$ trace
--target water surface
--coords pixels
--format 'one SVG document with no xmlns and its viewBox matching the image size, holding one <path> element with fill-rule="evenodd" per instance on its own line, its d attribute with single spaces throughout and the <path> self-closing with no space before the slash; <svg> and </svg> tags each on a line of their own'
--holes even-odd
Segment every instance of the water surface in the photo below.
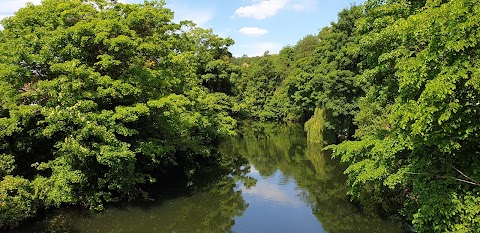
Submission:
<svg viewBox="0 0 480 233">
<path fill-rule="evenodd" d="M 14 231 L 20 233 L 29 232 L 69 232 L 73 233 L 104 232 L 118 233 L 125 232 L 186 233 L 213 233 L 217 232 L 258 233 L 272 232 L 279 233 L 319 233 L 323 232 L 334 233 L 382 233 L 402 233 L 402 223 L 386 220 L 374 215 L 363 213 L 357 205 L 351 203 L 346 195 L 347 189 L 345 185 L 346 177 L 342 174 L 343 168 L 337 161 L 330 159 L 329 153 L 322 150 L 322 144 L 307 144 L 302 128 L 298 126 L 270 125 L 255 125 L 244 128 L 241 134 L 222 143 L 220 150 L 224 155 L 247 159 L 235 171 L 228 174 L 211 177 L 199 183 L 193 192 L 182 186 L 169 186 L 152 201 L 117 205 L 97 214 L 90 214 L 75 208 L 58 210 L 48 216 Z"/>
</svg>

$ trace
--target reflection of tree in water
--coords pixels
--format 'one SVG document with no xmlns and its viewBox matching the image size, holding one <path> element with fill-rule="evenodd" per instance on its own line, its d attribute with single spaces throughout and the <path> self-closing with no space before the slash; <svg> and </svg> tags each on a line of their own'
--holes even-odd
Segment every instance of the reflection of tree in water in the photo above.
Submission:
<svg viewBox="0 0 480 233">
<path fill-rule="evenodd" d="M 402 232 L 400 224 L 384 220 L 374 215 L 366 215 L 356 205 L 351 203 L 347 195 L 346 178 L 343 174 L 344 169 L 338 161 L 330 159 L 330 152 L 322 150 L 323 145 L 319 143 L 306 143 L 306 138 L 302 128 L 296 124 L 292 126 L 272 124 L 258 124 L 251 126 L 245 126 L 240 136 L 234 138 L 222 146 L 221 150 L 227 150 L 231 153 L 236 152 L 249 159 L 262 176 L 271 176 L 276 170 L 280 170 L 284 175 L 285 180 L 294 180 L 299 188 L 301 198 L 311 206 L 313 213 L 322 224 L 323 228 L 329 233 L 352 232 L 358 233 L 385 232 Z"/>
<path fill-rule="evenodd" d="M 123 205 L 119 207 L 107 207 L 105 211 L 98 214 L 90 215 L 86 212 L 66 209 L 59 211 L 46 220 L 23 229 L 19 229 L 14 233 L 57 232 L 79 233 L 84 232 L 109 232 L 113 233 L 128 232 L 188 233 L 201 232 L 231 232 L 236 216 L 241 216 L 248 206 L 236 186 L 236 182 L 241 181 L 247 186 L 255 185 L 255 181 L 245 176 L 249 171 L 249 166 L 238 155 L 248 158 L 262 176 L 272 176 L 278 170 L 282 171 L 285 181 L 294 180 L 298 187 L 302 200 L 309 204 L 314 214 L 328 233 L 353 232 L 357 233 L 384 232 L 401 232 L 399 224 L 388 222 L 374 216 L 368 216 L 361 212 L 358 207 L 350 202 L 347 196 L 346 177 L 342 174 L 343 169 L 336 160 L 330 160 L 330 154 L 322 149 L 322 144 L 307 144 L 302 127 L 295 125 L 291 126 L 270 124 L 258 124 L 246 127 L 240 135 L 222 144 L 220 149 L 223 155 L 231 159 L 230 170 L 210 174 L 208 179 L 199 179 L 194 182 L 196 191 L 187 193 L 185 189 L 166 192 L 158 201 Z M 172 183 L 178 183 L 172 179 Z"/>
<path fill-rule="evenodd" d="M 118 233 L 123 232 L 193 233 L 218 232 L 231 232 L 235 216 L 241 216 L 249 205 L 243 200 L 241 192 L 236 189 L 236 182 L 249 172 L 247 164 L 237 164 L 230 174 L 225 173 L 212 175 L 207 179 L 197 181 L 194 187 L 188 188 L 196 191 L 189 192 L 183 185 L 181 190 L 176 189 L 163 194 L 155 201 L 127 204 L 114 207 L 107 207 L 105 211 L 91 215 L 86 211 L 63 209 L 44 220 L 40 222 L 16 231 L 16 233 L 25 232 L 67 232 L 71 233 L 92 232 Z M 253 181 L 247 179 L 250 183 Z"/>
<path fill-rule="evenodd" d="M 258 169 L 261 175 L 267 177 L 273 175 L 278 168 L 278 166 L 295 159 L 302 160 L 304 156 L 304 150 L 306 143 L 302 129 L 299 125 L 284 126 L 273 124 L 256 123 L 256 124 L 245 126 L 240 133 L 241 136 L 235 137 L 221 145 L 220 149 L 221 153 L 238 154 L 249 159 L 252 164 Z M 285 176 L 289 176 L 288 165 L 283 171 Z M 284 161 L 282 164 L 280 161 Z"/>
</svg>

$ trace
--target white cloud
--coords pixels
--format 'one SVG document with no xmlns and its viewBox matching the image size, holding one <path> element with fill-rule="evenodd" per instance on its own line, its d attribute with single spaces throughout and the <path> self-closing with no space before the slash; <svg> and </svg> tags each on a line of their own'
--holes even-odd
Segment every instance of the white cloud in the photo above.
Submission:
<svg viewBox="0 0 480 233">
<path fill-rule="evenodd" d="M 296 10 L 294 11 L 301 12 L 311 8 L 314 8 L 316 4 L 316 0 L 250 0 L 253 1 L 253 4 L 239 8 L 235 11 L 235 15 L 242 17 L 247 17 L 254 18 L 259 20 L 274 16 L 281 10 L 286 8 Z"/>
<path fill-rule="evenodd" d="M 7 17 L 12 16 L 10 15 L 6 15 L 0 14 L 0 20 Z"/>
<path fill-rule="evenodd" d="M 249 17 L 257 19 L 263 19 L 276 15 L 279 11 L 287 6 L 288 0 L 263 0 L 261 1 L 251 5 L 238 8 L 235 12 L 235 14 L 241 17 Z"/>
<path fill-rule="evenodd" d="M 244 27 L 239 30 L 240 34 L 241 33 L 248 36 L 262 36 L 267 34 L 268 32 L 268 30 L 259 28 L 257 27 Z"/>
<path fill-rule="evenodd" d="M 28 2 L 30 2 L 34 4 L 40 4 L 42 0 L 4 0 L 0 1 L 0 20 L 10 16 L 13 16 L 15 12 L 16 12 L 21 8 L 25 7 Z M 0 30 L 3 30 L 3 26 L 1 24 L 0 26 Z"/>
<path fill-rule="evenodd" d="M 0 2 L 0 8 L 2 12 L 9 12 L 13 14 L 15 12 L 21 8 L 26 6 L 27 3 L 30 2 L 34 4 L 40 4 L 41 2 L 41 0 L 5 0 Z"/>
</svg>

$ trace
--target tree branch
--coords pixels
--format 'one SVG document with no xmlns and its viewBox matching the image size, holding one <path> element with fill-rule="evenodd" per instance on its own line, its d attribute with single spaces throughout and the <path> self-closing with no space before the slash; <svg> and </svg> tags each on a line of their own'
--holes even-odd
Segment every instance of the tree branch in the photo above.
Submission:
<svg viewBox="0 0 480 233">
<path fill-rule="evenodd" d="M 406 172 L 405 172 L 406 174 L 421 175 L 425 175 L 432 176 L 437 178 L 446 179 L 452 179 L 461 182 L 466 183 L 471 185 L 480 186 L 480 183 L 477 182 L 473 180 L 473 181 L 466 180 L 457 178 L 450 176 L 444 176 L 436 174 L 424 173 Z"/>
<path fill-rule="evenodd" d="M 450 163 L 443 159 L 442 160 L 449 165 L 460 174 L 469 180 L 473 182 L 478 184 L 479 182 L 473 179 L 466 175 L 461 171 L 454 166 Z"/>
</svg>

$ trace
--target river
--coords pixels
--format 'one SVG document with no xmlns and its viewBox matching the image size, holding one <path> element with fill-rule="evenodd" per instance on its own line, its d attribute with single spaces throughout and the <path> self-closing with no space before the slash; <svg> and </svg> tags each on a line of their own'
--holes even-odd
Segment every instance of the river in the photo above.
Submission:
<svg viewBox="0 0 480 233">
<path fill-rule="evenodd" d="M 209 233 L 224 232 L 247 233 L 345 233 L 403 233 L 405 228 L 401 221 L 386 220 L 373 214 L 366 214 L 355 204 L 351 203 L 347 195 L 346 179 L 342 167 L 337 160 L 332 160 L 328 151 L 323 151 L 321 144 L 308 143 L 301 126 L 295 125 L 256 124 L 244 128 L 241 134 L 224 141 L 220 146 L 220 153 L 237 159 L 239 165 L 226 174 L 209 177 L 195 183 L 195 188 L 184 188 L 185 185 L 163 184 L 162 191 L 152 200 L 111 206 L 99 213 L 94 214 L 74 208 L 65 208 L 57 210 L 14 231 L 15 233 L 56 232 L 83 233 L 91 232 L 120 233 L 126 232 L 165 233 Z"/>
</svg>

